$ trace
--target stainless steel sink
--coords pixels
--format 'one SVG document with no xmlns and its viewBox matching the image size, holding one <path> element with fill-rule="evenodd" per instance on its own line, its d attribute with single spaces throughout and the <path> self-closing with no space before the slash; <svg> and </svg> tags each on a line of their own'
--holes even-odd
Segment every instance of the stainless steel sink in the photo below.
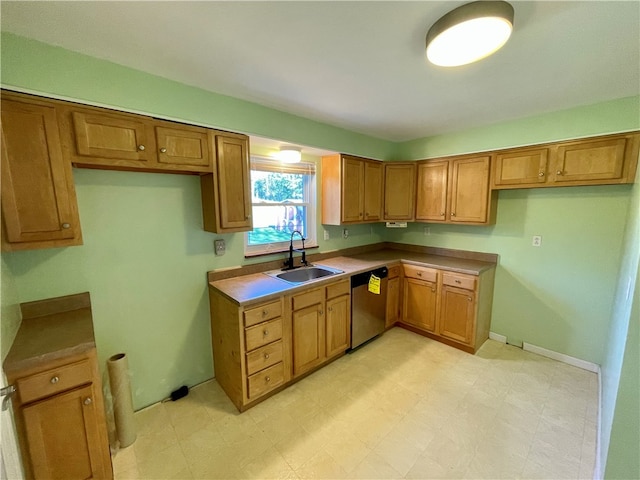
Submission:
<svg viewBox="0 0 640 480">
<path fill-rule="evenodd" d="M 324 277 L 341 273 L 344 271 L 341 270 L 325 266 L 315 265 L 314 266 L 302 267 L 292 270 L 284 271 L 280 270 L 265 272 L 268 275 L 293 284 L 300 284 Z"/>
</svg>

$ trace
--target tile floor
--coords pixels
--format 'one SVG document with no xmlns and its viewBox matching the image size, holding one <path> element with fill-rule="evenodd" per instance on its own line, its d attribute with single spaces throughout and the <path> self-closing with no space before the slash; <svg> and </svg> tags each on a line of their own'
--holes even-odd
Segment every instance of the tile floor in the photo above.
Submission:
<svg viewBox="0 0 640 480">
<path fill-rule="evenodd" d="M 115 479 L 319 479 L 534 478 L 591 478 L 594 469 L 597 408 L 597 378 L 595 374 L 490 340 L 473 356 L 396 327 L 353 354 L 345 356 L 241 415 L 213 379 L 192 389 L 188 396 L 175 402 L 159 403 L 136 413 L 139 436 L 133 445 L 116 453 L 113 459 Z"/>
</svg>

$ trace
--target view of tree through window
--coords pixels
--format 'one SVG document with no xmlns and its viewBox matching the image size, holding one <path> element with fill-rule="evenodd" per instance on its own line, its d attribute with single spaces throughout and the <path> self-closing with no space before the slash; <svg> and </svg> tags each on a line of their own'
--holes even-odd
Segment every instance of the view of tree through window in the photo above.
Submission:
<svg viewBox="0 0 640 480">
<path fill-rule="evenodd" d="M 268 246 L 267 250 L 283 250 L 287 248 L 293 231 L 297 230 L 301 232 L 305 238 L 315 237 L 315 232 L 308 229 L 309 217 L 314 178 L 314 165 L 302 165 L 294 167 L 288 167 L 284 173 L 264 162 L 252 162 L 251 177 L 251 183 L 253 219 L 253 230 L 247 234 L 247 247 L 261 248 L 259 246 Z"/>
</svg>

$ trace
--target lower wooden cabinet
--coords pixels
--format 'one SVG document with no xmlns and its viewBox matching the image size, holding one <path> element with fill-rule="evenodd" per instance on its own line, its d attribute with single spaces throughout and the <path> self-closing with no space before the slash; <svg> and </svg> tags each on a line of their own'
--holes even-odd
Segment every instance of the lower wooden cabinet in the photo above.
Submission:
<svg viewBox="0 0 640 480">
<path fill-rule="evenodd" d="M 297 377 L 313 369 L 327 360 L 345 352 L 350 346 L 351 321 L 350 312 L 350 280 L 344 280 L 320 288 L 316 288 L 290 297 L 289 301 L 292 306 L 292 328 L 293 376 Z"/>
<path fill-rule="evenodd" d="M 473 275 L 405 264 L 403 300 L 402 324 L 415 331 L 471 353 L 475 353 L 489 336 L 495 268 L 488 268 L 477 275 Z"/>
<path fill-rule="evenodd" d="M 50 365 L 11 374 L 7 380 L 16 385 L 18 395 L 14 400 L 14 410 L 20 441 L 26 478 L 43 479 L 102 479 L 113 478 L 103 402 L 95 349 L 85 354 L 56 361 Z"/>
<path fill-rule="evenodd" d="M 350 348 L 350 281 L 346 279 L 310 288 L 277 298 L 244 306 L 240 306 L 211 286 L 209 290 L 210 298 L 211 330 L 215 377 L 239 411 L 244 411 L 291 383 L 296 379 L 337 357 Z"/>
<path fill-rule="evenodd" d="M 388 266 L 387 296 L 387 300 L 385 320 L 385 328 L 387 329 L 396 324 L 400 316 L 401 278 L 402 269 L 400 265 Z"/>
</svg>

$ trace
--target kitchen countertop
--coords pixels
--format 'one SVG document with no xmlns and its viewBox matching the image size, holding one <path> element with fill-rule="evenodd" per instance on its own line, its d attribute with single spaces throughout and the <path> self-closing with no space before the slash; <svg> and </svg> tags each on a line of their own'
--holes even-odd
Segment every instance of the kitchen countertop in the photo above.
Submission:
<svg viewBox="0 0 640 480">
<path fill-rule="evenodd" d="M 414 264 L 478 276 L 482 271 L 496 267 L 496 262 L 427 253 L 404 251 L 396 249 L 383 249 L 372 252 L 349 256 L 339 256 L 328 258 L 313 262 L 314 265 L 326 266 L 342 270 L 345 272 L 296 285 L 274 278 L 263 273 L 256 273 L 213 281 L 209 285 L 240 306 L 259 301 L 264 301 L 301 290 L 348 278 L 353 275 L 383 266 L 401 262 Z"/>
<path fill-rule="evenodd" d="M 95 348 L 95 343 L 92 316 L 89 293 L 68 296 L 21 304 L 23 319 L 15 339 L 3 365 L 5 372 L 8 376 L 12 373 L 33 369 L 59 359 L 89 351 Z"/>
</svg>

